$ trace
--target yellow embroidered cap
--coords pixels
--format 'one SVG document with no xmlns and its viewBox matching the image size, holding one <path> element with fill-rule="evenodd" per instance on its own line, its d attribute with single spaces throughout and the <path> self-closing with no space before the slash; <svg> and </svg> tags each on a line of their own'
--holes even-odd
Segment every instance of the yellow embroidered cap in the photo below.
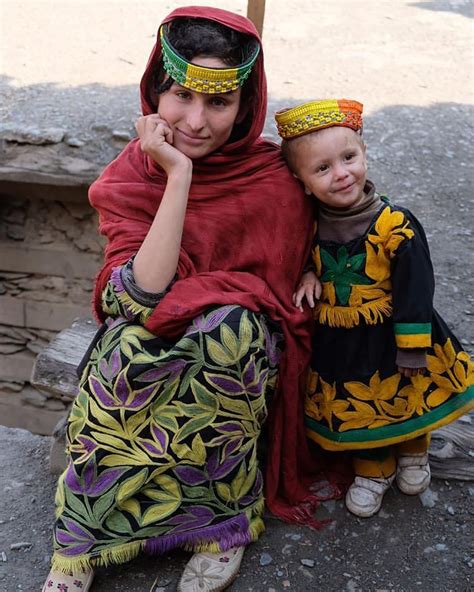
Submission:
<svg viewBox="0 0 474 592">
<path fill-rule="evenodd" d="M 275 115 L 278 130 L 278 134 L 284 139 L 290 139 L 322 129 L 334 126 L 341 126 L 348 127 L 356 131 L 361 132 L 363 123 L 362 118 L 363 105 L 357 101 L 344 99 L 331 99 L 327 100 L 308 102 L 293 108 L 289 108 L 278 111 Z"/>
</svg>

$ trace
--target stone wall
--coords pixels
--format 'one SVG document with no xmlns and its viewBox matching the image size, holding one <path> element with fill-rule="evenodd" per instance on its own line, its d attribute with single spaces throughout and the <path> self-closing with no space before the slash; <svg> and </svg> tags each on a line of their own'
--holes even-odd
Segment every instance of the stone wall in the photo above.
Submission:
<svg viewBox="0 0 474 592">
<path fill-rule="evenodd" d="M 10 427 L 22 427 L 39 434 L 50 434 L 54 425 L 65 412 L 66 402 L 39 392 L 29 384 L 30 375 L 36 354 L 46 345 L 57 332 L 69 326 L 75 318 L 91 316 L 90 304 L 93 279 L 101 261 L 102 242 L 97 233 L 97 217 L 86 201 L 86 188 L 83 189 L 84 198 L 79 202 L 58 201 L 54 188 L 42 187 L 42 198 L 37 197 L 37 186 L 31 196 L 0 195 L 0 423 Z M 68 195 L 64 186 L 60 195 Z"/>
</svg>

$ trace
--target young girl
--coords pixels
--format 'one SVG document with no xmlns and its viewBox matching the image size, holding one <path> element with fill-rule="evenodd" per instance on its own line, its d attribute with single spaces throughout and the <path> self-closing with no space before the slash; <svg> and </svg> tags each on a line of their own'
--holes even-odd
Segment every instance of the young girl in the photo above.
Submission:
<svg viewBox="0 0 474 592">
<path fill-rule="evenodd" d="M 314 308 L 315 326 L 305 412 L 305 420 L 308 436 L 328 451 L 353 450 L 355 479 L 346 495 L 346 507 L 357 516 L 370 517 L 380 509 L 383 496 L 395 478 L 400 491 L 410 495 L 421 493 L 431 483 L 428 456 L 429 435 L 431 431 L 456 419 L 474 406 L 474 367 L 468 355 L 433 308 L 434 280 L 427 241 L 422 227 L 411 211 L 393 204 L 387 197 L 378 195 L 372 183 L 366 179 L 366 148 L 362 140 L 362 105 L 356 101 L 326 100 L 306 104 L 276 113 L 276 119 L 284 153 L 291 169 L 317 201 L 316 231 L 312 249 L 312 261 L 294 295 L 294 304 L 301 309 L 304 298 Z"/>
</svg>

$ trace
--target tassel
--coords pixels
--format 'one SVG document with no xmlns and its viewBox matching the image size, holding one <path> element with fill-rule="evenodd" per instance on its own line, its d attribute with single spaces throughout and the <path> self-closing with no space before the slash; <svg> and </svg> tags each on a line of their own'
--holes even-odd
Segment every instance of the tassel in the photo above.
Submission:
<svg viewBox="0 0 474 592">
<path fill-rule="evenodd" d="M 359 325 L 361 317 L 371 326 L 383 321 L 385 317 L 390 317 L 392 313 L 392 306 L 391 299 L 388 295 L 386 298 L 365 303 L 360 306 L 356 307 L 331 306 L 325 303 L 320 304 L 316 314 L 320 324 L 326 324 L 332 327 L 352 328 Z"/>
</svg>

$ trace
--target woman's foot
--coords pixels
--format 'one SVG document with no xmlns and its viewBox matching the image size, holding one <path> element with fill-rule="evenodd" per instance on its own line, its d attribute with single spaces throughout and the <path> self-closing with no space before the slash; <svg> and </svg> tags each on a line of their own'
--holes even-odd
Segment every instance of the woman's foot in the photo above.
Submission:
<svg viewBox="0 0 474 592">
<path fill-rule="evenodd" d="M 377 513 L 380 509 L 384 494 L 390 487 L 396 475 L 393 475 L 387 478 L 371 478 L 356 476 L 354 481 L 347 491 L 345 500 L 347 509 L 352 513 L 360 517 L 370 517 Z"/>
<path fill-rule="evenodd" d="M 402 492 L 408 495 L 416 495 L 421 493 L 427 489 L 430 483 L 431 475 L 428 457 L 428 453 L 417 453 L 419 454 L 401 455 L 398 458 L 398 463 L 396 479 L 398 487 Z"/>
<path fill-rule="evenodd" d="M 217 553 L 202 552 L 204 553 L 195 553 L 186 566 L 178 585 L 177 592 L 220 592 L 225 590 L 234 580 L 237 577 L 244 552 L 245 547 L 234 547 L 225 552 Z"/>
<path fill-rule="evenodd" d="M 92 569 L 86 572 L 81 572 L 75 575 L 65 574 L 55 570 L 51 570 L 42 589 L 42 592 L 88 592 L 92 583 L 94 572 Z"/>
</svg>

